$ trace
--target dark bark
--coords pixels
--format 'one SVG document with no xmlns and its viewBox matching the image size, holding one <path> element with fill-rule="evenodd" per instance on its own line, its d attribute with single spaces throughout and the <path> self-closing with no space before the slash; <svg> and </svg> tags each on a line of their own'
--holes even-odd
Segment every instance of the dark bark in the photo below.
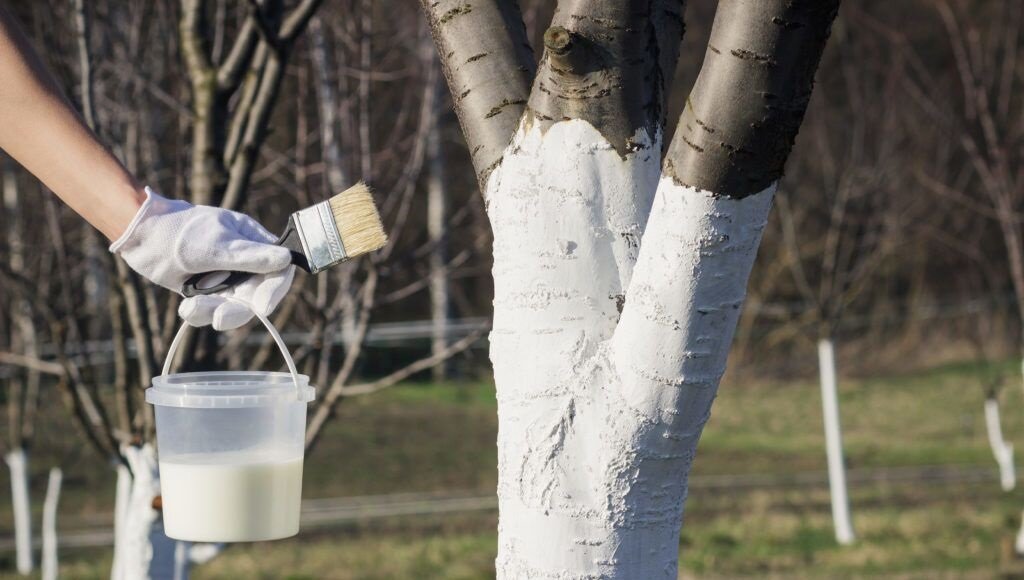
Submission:
<svg viewBox="0 0 1024 580">
<path fill-rule="evenodd" d="M 839 0 L 729 0 L 719 4 L 703 66 L 685 107 L 665 162 L 664 174 L 672 176 L 677 183 L 735 198 L 740 198 L 759 192 L 781 177 L 813 89 L 814 76 L 839 5 Z"/>
<path fill-rule="evenodd" d="M 489 174 L 500 162 L 505 149 L 518 126 L 525 108 L 536 69 L 536 65 L 518 4 L 515 0 L 421 0 L 443 67 L 457 115 L 467 142 L 482 192 Z"/>
<path fill-rule="evenodd" d="M 582 119 L 597 128 L 623 156 L 639 147 L 632 140 L 638 129 L 645 128 L 652 137 L 665 123 L 666 82 L 671 82 L 677 59 L 683 29 L 682 0 L 566 0 L 561 2 L 550 27 L 544 35 L 545 50 L 530 99 L 528 115 L 531 121 L 545 126 L 567 119 Z"/>
</svg>

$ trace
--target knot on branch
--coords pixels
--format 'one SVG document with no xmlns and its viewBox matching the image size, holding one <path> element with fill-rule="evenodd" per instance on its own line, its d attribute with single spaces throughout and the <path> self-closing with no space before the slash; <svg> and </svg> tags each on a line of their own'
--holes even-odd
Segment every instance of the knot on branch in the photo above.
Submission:
<svg viewBox="0 0 1024 580">
<path fill-rule="evenodd" d="M 594 44 L 584 36 L 560 26 L 552 26 L 545 31 L 543 39 L 546 47 L 552 70 L 559 74 L 585 75 L 601 68 L 601 60 Z"/>
</svg>

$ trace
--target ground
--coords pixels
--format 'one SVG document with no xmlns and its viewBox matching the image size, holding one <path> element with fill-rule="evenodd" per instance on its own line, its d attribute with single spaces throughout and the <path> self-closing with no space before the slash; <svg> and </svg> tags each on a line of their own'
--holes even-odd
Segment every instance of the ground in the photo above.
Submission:
<svg viewBox="0 0 1024 580">
<path fill-rule="evenodd" d="M 1024 503 L 1024 491 L 1000 492 L 985 434 L 981 376 L 1015 371 L 1015 362 L 994 365 L 956 364 L 895 376 L 844 379 L 841 383 L 841 409 L 851 481 L 852 512 L 859 541 L 850 548 L 839 548 L 832 539 L 827 489 L 822 482 L 825 467 L 818 386 L 812 381 L 767 381 L 729 377 L 724 383 L 698 452 L 681 543 L 683 578 L 840 578 L 844 577 L 955 578 L 1024 577 L 1024 566 L 1013 558 L 1011 546 Z M 493 385 L 485 382 L 449 384 L 406 384 L 384 393 L 347 401 L 306 464 L 306 498 L 436 491 L 491 493 L 495 483 L 495 429 Z M 306 531 L 296 540 L 236 546 L 193 573 L 195 579 L 483 579 L 493 577 L 495 513 L 487 510 L 462 514 L 396 517 Z M 73 447 L 44 439 L 38 443 L 33 465 L 33 497 L 42 498 L 46 464 L 59 460 L 69 472 L 60 525 L 67 530 L 104 524 L 114 491 L 107 470 L 86 471 L 91 462 Z M 108 578 L 110 549 L 62 549 L 62 578 Z M 1005 434 L 1024 452 L 1024 418 L 1021 386 L 1014 377 L 1003 390 Z M 5 492 L 0 508 L 0 538 L 10 537 L 10 505 Z M 13 553 L 0 550 L 0 578 L 13 578 Z"/>
</svg>

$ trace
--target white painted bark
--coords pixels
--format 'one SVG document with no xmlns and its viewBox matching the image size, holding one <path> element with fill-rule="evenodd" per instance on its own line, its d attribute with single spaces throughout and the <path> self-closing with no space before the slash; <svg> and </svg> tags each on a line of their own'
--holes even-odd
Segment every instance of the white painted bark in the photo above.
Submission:
<svg viewBox="0 0 1024 580">
<path fill-rule="evenodd" d="M 831 503 L 836 541 L 841 545 L 851 545 L 855 538 L 850 515 L 842 442 L 837 390 L 836 370 L 833 340 L 823 339 L 818 342 L 819 367 L 821 388 Z"/>
<path fill-rule="evenodd" d="M 555 123 L 546 132 L 524 125 L 506 151 L 502 165 L 491 174 L 486 190 L 494 236 L 495 311 L 491 347 L 499 404 L 499 552 L 496 565 L 498 579 L 676 579 L 679 537 L 690 465 L 722 373 L 751 268 L 775 188 L 736 201 L 677 185 L 669 178 L 659 180 L 660 135 L 652 137 L 641 131 L 633 137 L 639 149 L 624 158 L 585 120 Z M 619 309 L 626 287 L 630 290 L 619 322 Z"/>
<path fill-rule="evenodd" d="M 50 470 L 47 489 L 43 507 L 42 534 L 41 580 L 57 580 L 59 568 L 58 551 L 57 513 L 62 482 L 62 472 L 60 468 L 55 467 Z"/>
<path fill-rule="evenodd" d="M 165 536 L 159 512 L 153 508 L 153 499 L 161 493 L 155 449 L 149 443 L 140 447 L 128 446 L 122 450 L 131 468 L 132 475 L 119 530 L 115 530 L 115 563 L 112 575 L 113 580 L 187 580 L 189 573 L 188 543 L 173 540 Z"/>
<path fill-rule="evenodd" d="M 1001 427 L 999 399 L 989 398 L 985 402 L 984 407 L 987 435 L 995 459 L 999 467 L 1001 488 L 1005 491 L 1012 491 L 1016 484 L 1015 466 L 1013 455 L 1013 445 L 1004 439 Z"/>
<path fill-rule="evenodd" d="M 129 469 L 122 464 L 118 463 L 116 469 L 117 475 L 115 493 L 114 522 L 114 555 L 112 569 L 112 580 L 122 580 L 120 574 L 123 548 L 125 544 L 123 538 L 125 530 L 125 516 L 131 491 L 131 474 Z"/>
<path fill-rule="evenodd" d="M 227 545 L 223 543 L 197 543 L 190 546 L 188 552 L 189 563 L 193 565 L 199 565 L 207 563 L 222 553 Z"/>
<path fill-rule="evenodd" d="M 34 563 L 32 547 L 31 510 L 28 481 L 28 459 L 27 454 L 23 448 L 17 448 L 5 454 L 5 461 L 8 466 L 10 475 L 15 538 L 16 560 L 16 569 L 20 574 L 27 575 L 33 571 Z"/>
<path fill-rule="evenodd" d="M 1015 540 L 1015 550 L 1018 555 L 1024 555 L 1024 512 L 1023 510 L 1021 516 L 1022 520 L 1022 524 L 1019 530 Z"/>
</svg>

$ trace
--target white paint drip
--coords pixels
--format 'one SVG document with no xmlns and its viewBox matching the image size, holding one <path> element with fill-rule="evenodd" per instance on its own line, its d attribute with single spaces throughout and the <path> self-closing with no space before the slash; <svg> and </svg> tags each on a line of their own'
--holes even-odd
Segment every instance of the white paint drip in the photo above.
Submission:
<svg viewBox="0 0 1024 580">
<path fill-rule="evenodd" d="M 988 440 L 1000 472 L 1000 480 L 1003 491 L 1010 491 L 1014 489 L 1016 484 L 1015 466 L 1013 455 L 1013 445 L 1004 439 L 1001 427 L 1000 414 L 1000 407 L 998 399 L 987 398 L 984 405 L 984 410 Z"/>
<path fill-rule="evenodd" d="M 818 343 L 819 364 L 825 434 L 826 438 L 826 450 L 830 490 L 830 495 L 836 541 L 841 545 L 851 545 L 855 539 L 851 520 L 847 488 L 838 402 L 836 370 L 833 341 L 828 339 L 822 339 Z"/>
<path fill-rule="evenodd" d="M 32 545 L 32 538 L 28 481 L 28 459 L 24 448 L 17 448 L 5 454 L 4 458 L 10 472 L 16 555 L 16 569 L 19 574 L 26 575 L 31 573 L 34 567 Z"/>
<path fill-rule="evenodd" d="M 490 346 L 499 400 L 499 553 L 496 565 L 498 579 L 676 579 L 679 534 L 689 468 L 724 366 L 751 267 L 775 187 L 737 202 L 680 186 L 666 178 L 658 182 L 660 140 L 639 132 L 633 139 L 647 147 L 622 159 L 597 130 L 582 120 L 556 123 L 545 131 L 524 125 L 488 181 L 487 196 L 494 234 L 495 319 Z M 619 302 L 627 286 L 630 291 L 619 323 Z"/>
</svg>

